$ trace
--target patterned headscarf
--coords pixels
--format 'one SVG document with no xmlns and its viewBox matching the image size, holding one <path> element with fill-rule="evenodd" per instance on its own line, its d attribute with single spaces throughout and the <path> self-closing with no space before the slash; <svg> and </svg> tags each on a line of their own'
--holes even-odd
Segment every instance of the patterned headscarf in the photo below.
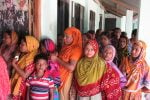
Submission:
<svg viewBox="0 0 150 100">
<path fill-rule="evenodd" d="M 89 40 L 86 45 L 90 44 L 93 48 L 96 54 L 97 52 L 98 54 L 99 49 L 98 51 L 99 47 L 98 49 L 98 44 L 96 40 Z"/>
<path fill-rule="evenodd" d="M 76 88 L 80 91 L 82 91 L 82 87 L 90 85 L 89 86 L 89 88 L 85 90 L 89 91 L 89 90 L 94 88 L 97 87 L 97 89 L 94 94 L 99 92 L 100 89 L 98 89 L 100 84 L 99 82 L 101 79 L 106 70 L 106 68 L 105 61 L 101 58 L 99 57 L 98 52 L 98 42 L 97 44 L 96 40 L 89 40 L 88 44 L 92 45 L 94 49 L 96 52 L 93 58 L 90 59 L 86 57 L 84 57 L 78 62 L 75 72 L 75 78 L 77 81 L 77 85 L 75 86 L 80 86 Z"/>
<path fill-rule="evenodd" d="M 146 53 L 146 46 L 145 42 L 141 40 L 137 40 L 133 45 L 137 45 L 141 47 L 141 52 L 138 58 L 139 59 L 145 59 Z"/>
</svg>

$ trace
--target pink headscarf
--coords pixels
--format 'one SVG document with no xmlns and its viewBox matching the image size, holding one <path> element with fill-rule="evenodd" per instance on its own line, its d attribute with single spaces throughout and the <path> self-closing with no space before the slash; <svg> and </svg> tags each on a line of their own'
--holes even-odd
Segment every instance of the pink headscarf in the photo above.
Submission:
<svg viewBox="0 0 150 100">
<path fill-rule="evenodd" d="M 43 40 L 44 44 L 45 47 L 48 52 L 54 52 L 56 48 L 54 42 L 50 39 L 46 38 L 48 39 L 45 39 Z"/>
<path fill-rule="evenodd" d="M 7 100 L 7 98 L 10 93 L 10 85 L 9 76 L 7 70 L 7 66 L 3 58 L 0 56 L 0 100 Z"/>
</svg>

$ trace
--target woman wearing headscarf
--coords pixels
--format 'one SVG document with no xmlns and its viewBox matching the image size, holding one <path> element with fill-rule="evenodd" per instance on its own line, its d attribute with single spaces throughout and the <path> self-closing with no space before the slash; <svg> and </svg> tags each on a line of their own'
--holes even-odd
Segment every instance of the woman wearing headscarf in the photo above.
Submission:
<svg viewBox="0 0 150 100">
<path fill-rule="evenodd" d="M 0 47 L 0 54 L 4 59 L 6 61 L 8 73 L 9 73 L 9 76 L 11 76 L 11 72 L 12 68 L 11 69 L 12 65 L 11 67 L 11 62 L 13 55 L 14 52 L 17 48 L 18 36 L 16 32 L 6 31 L 5 33 L 4 31 L 2 45 Z"/>
<path fill-rule="evenodd" d="M 34 65 L 33 63 L 34 57 L 37 53 L 39 45 L 39 43 L 37 39 L 32 36 L 24 36 L 26 37 L 21 40 L 20 48 L 20 52 L 21 52 L 19 56 L 19 60 L 17 61 L 18 60 L 14 58 L 12 62 L 12 65 L 15 71 L 12 76 L 11 81 L 11 93 L 13 96 L 13 100 L 25 100 L 25 91 L 26 87 L 25 82 L 26 78 L 28 78 L 28 76 L 32 73 L 34 69 Z"/>
<path fill-rule="evenodd" d="M 9 76 L 7 70 L 7 66 L 3 58 L 0 56 L 0 100 L 7 100 L 9 96 L 10 92 L 10 85 Z"/>
<path fill-rule="evenodd" d="M 115 50 L 114 46 L 110 45 L 107 45 L 103 50 L 103 57 L 106 62 L 114 69 L 117 71 L 120 77 L 120 86 L 123 87 L 124 87 L 124 86 L 126 82 L 127 81 L 125 76 L 123 74 L 118 68 L 116 64 L 113 63 L 114 58 L 116 55 L 116 48 Z"/>
<path fill-rule="evenodd" d="M 65 36 L 64 37 L 64 44 L 59 54 L 59 58 L 56 56 L 52 55 L 51 58 L 53 60 L 57 61 L 60 65 L 60 73 L 61 83 L 62 81 L 60 88 L 59 86 L 60 95 L 60 99 L 63 100 L 69 100 L 69 93 L 72 82 L 73 74 L 73 72 L 75 69 L 77 62 L 81 56 L 82 52 L 82 42 L 81 33 L 77 28 L 73 27 L 71 27 L 67 28 L 64 32 Z"/>
<path fill-rule="evenodd" d="M 123 90 L 123 100 L 141 100 L 142 96 L 142 92 L 145 92 L 149 91 L 150 87 L 150 72 L 149 67 L 146 61 L 145 62 L 146 49 L 146 45 L 143 41 L 139 40 L 140 41 L 136 41 L 133 45 L 131 53 L 131 56 L 130 56 L 123 60 L 122 64 L 121 65 L 122 72 L 126 75 L 127 79 L 127 82 Z"/>
<path fill-rule="evenodd" d="M 75 73 L 75 84 L 77 91 L 77 95 L 78 93 L 79 100 L 115 100 L 119 100 L 121 96 L 121 92 L 119 76 L 117 72 L 108 64 L 98 55 L 98 43 L 95 41 L 97 40 L 89 40 L 86 45 L 84 51 L 84 55 L 79 61 L 76 68 Z"/>
</svg>

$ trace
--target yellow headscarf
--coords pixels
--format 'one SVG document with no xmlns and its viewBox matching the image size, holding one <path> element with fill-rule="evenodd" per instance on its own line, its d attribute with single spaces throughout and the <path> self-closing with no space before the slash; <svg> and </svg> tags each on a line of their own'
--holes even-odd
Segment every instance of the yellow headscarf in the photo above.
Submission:
<svg viewBox="0 0 150 100">
<path fill-rule="evenodd" d="M 22 57 L 21 58 L 18 62 L 18 66 L 22 69 L 24 70 L 28 65 L 33 63 L 34 57 L 36 54 L 39 47 L 39 43 L 37 39 L 32 36 L 27 36 L 25 37 L 27 46 L 29 52 L 25 55 Z M 22 81 L 22 77 L 16 72 L 12 78 L 11 81 L 11 86 L 13 95 L 18 95 L 20 87 Z"/>
<path fill-rule="evenodd" d="M 80 86 L 85 86 L 90 84 L 97 83 L 102 77 L 106 70 L 106 66 L 105 61 L 101 58 L 99 57 L 98 52 L 98 45 L 96 41 L 95 40 L 91 40 L 86 44 L 88 44 L 92 45 L 95 51 L 95 54 L 93 58 L 90 58 L 84 57 L 78 62 L 75 72 L 75 77 L 77 81 Z"/>
</svg>

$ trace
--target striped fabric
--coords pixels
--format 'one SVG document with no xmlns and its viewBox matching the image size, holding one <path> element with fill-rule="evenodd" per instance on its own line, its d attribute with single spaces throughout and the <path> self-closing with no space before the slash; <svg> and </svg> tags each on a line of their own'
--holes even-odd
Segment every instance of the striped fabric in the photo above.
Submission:
<svg viewBox="0 0 150 100">
<path fill-rule="evenodd" d="M 41 78 L 37 78 L 35 75 L 34 73 L 34 75 L 29 77 L 26 83 L 27 86 L 30 86 L 30 98 L 33 100 L 48 100 L 50 98 L 49 95 L 49 90 L 52 88 L 54 88 L 54 83 L 52 79 L 48 77 L 45 77 L 48 75 L 45 75 Z"/>
</svg>

